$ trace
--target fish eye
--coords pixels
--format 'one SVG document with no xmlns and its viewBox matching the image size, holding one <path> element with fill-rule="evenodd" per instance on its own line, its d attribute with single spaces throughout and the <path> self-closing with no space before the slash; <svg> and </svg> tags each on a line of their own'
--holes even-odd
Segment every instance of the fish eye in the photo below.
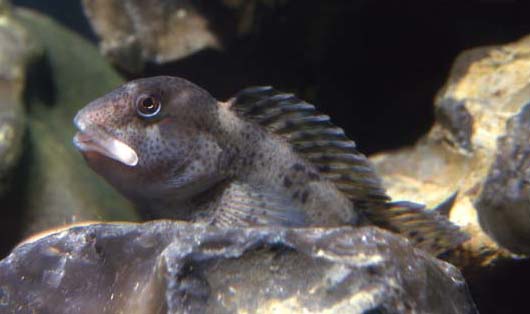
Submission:
<svg viewBox="0 0 530 314">
<path fill-rule="evenodd" d="M 156 116 L 160 112 L 161 108 L 161 104 L 160 100 L 157 96 L 153 95 L 142 95 L 138 97 L 136 106 L 137 112 L 140 116 L 146 118 L 150 118 Z"/>
</svg>

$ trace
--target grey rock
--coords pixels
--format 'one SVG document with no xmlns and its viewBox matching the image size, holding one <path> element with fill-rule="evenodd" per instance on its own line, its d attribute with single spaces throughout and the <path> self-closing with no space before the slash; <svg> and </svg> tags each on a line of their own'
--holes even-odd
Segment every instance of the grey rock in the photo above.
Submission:
<svg viewBox="0 0 530 314">
<path fill-rule="evenodd" d="M 20 245 L 6 258 L 0 262 L 0 313 L 303 313 L 413 313 L 468 314 L 477 313 L 462 276 L 456 268 L 412 247 L 406 240 L 376 228 L 296 229 L 272 228 L 220 229 L 206 226 L 167 221 L 157 221 L 143 224 L 97 224 L 73 227 L 32 239 Z"/>
<path fill-rule="evenodd" d="M 478 212 L 480 225 L 486 233 L 501 245 L 515 253 L 530 255 L 530 104 L 526 104 L 520 112 L 508 120 L 506 134 L 498 139 L 496 156 L 485 181 L 480 195 L 475 203 Z"/>
</svg>

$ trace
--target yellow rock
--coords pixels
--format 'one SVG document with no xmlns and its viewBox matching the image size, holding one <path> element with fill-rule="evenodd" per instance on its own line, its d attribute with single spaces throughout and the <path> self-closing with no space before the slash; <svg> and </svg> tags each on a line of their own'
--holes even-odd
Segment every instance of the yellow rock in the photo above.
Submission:
<svg viewBox="0 0 530 314">
<path fill-rule="evenodd" d="M 477 211 L 474 205 L 482 190 L 484 182 L 496 157 L 498 138 L 506 134 L 506 126 L 508 119 L 518 114 L 522 107 L 530 101 L 530 36 L 510 44 L 499 46 L 482 47 L 465 51 L 456 59 L 446 83 L 435 98 L 436 122 L 431 131 L 414 146 L 374 156 L 372 160 L 381 175 L 391 197 L 397 200 L 409 200 L 427 204 L 432 209 L 458 191 L 450 216 L 451 220 L 462 227 L 472 235 L 472 240 L 466 243 L 463 250 L 456 252 L 453 262 L 462 265 L 477 263 L 486 265 L 500 257 L 511 256 L 508 252 L 498 247 L 482 230 L 478 222 Z"/>
</svg>

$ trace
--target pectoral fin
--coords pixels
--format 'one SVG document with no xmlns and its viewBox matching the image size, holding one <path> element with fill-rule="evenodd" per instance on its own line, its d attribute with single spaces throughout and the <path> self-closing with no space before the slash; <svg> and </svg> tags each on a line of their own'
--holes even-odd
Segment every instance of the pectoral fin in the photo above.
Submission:
<svg viewBox="0 0 530 314">
<path fill-rule="evenodd" d="M 223 227 L 234 226 L 278 225 L 293 227 L 306 225 L 306 218 L 304 212 L 301 208 L 297 208 L 288 197 L 272 191 L 252 186 L 246 183 L 232 182 L 222 193 L 217 203 L 217 207 L 212 215 L 211 220 L 212 224 Z"/>
</svg>

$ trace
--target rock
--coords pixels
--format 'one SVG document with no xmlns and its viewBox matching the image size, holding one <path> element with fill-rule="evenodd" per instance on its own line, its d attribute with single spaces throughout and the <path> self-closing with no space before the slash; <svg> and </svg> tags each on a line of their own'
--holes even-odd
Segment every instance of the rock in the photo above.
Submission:
<svg viewBox="0 0 530 314">
<path fill-rule="evenodd" d="M 484 231 L 492 237 L 495 241 L 511 251 L 520 254 L 530 254 L 530 104 L 526 104 L 520 112 L 508 120 L 506 134 L 498 139 L 496 155 L 494 161 L 482 186 L 482 190 L 475 203 L 479 216 L 479 221 Z"/>
<path fill-rule="evenodd" d="M 10 188 L 10 193 L 0 200 L 3 216 L 0 222 L 0 241 L 20 241 L 21 236 L 69 223 L 87 220 L 136 220 L 137 218 L 131 204 L 118 194 L 88 168 L 72 144 L 71 139 L 75 131 L 71 121 L 76 111 L 95 98 L 116 87 L 123 81 L 100 55 L 96 47 L 44 16 L 23 9 L 14 9 L 12 19 L 32 37 L 35 45 L 42 47 L 41 58 L 33 62 L 26 77 L 27 86 L 21 83 L 17 88 L 19 93 L 24 88 L 24 104 L 28 111 L 27 118 L 28 130 L 20 164 L 15 173 L 16 180 Z M 0 247 L 6 247 L 6 242 Z"/>
<path fill-rule="evenodd" d="M 465 244 L 462 251 L 455 253 L 452 261 L 458 265 L 475 267 L 488 266 L 502 258 L 511 258 L 512 254 L 498 246 L 484 231 L 488 232 L 500 245 L 519 253 L 530 253 L 528 242 L 530 233 L 530 206 L 525 177 L 528 170 L 525 153 L 530 147 L 527 140 L 527 109 L 522 109 L 530 100 L 530 36 L 513 43 L 501 46 L 483 47 L 464 52 L 455 61 L 448 80 L 435 99 L 436 123 L 430 132 L 413 147 L 379 155 L 372 158 L 384 181 L 392 198 L 416 201 L 435 207 L 457 193 L 450 214 L 452 221 L 465 228 L 472 236 L 472 240 Z"/>
<path fill-rule="evenodd" d="M 459 313 L 466 314 L 477 313 L 468 293 L 465 282 L 456 268 L 412 247 L 406 240 L 376 228 L 299 229 L 263 228 L 220 229 L 198 225 L 167 221 L 157 221 L 143 224 L 96 224 L 73 227 L 31 239 L 15 248 L 9 256 L 0 262 L 0 312 L 39 313 L 318 313 Z"/>
<path fill-rule="evenodd" d="M 178 1 L 170 0 L 82 0 L 83 8 L 93 29 L 100 39 L 100 48 L 103 54 L 109 58 L 111 62 L 127 73 L 136 74 L 143 70 L 145 63 L 153 63 L 159 65 L 179 60 L 208 49 L 223 50 L 232 43 L 235 39 L 242 38 L 260 29 L 260 17 L 277 8 L 284 7 L 288 0 L 224 0 L 202 1 L 182 0 Z M 261 8 L 265 9 L 262 15 Z"/>
<path fill-rule="evenodd" d="M 135 73 L 141 70 L 145 61 L 160 63 L 177 60 L 209 47 L 214 48 L 219 47 L 220 40 L 204 11 L 203 5 L 195 1 L 150 0 L 146 1 L 130 0 L 125 1 L 113 0 L 84 0 L 83 5 L 86 13 L 95 31 L 102 39 L 100 45 L 102 53 L 118 66 L 127 71 Z"/>
<path fill-rule="evenodd" d="M 22 152 L 23 138 L 25 130 L 25 112 L 24 112 L 22 95 L 27 65 L 38 55 L 39 50 L 32 39 L 26 31 L 12 16 L 10 6 L 4 1 L 0 1 L 0 196 L 6 193 L 10 185 L 12 174 Z"/>
</svg>

